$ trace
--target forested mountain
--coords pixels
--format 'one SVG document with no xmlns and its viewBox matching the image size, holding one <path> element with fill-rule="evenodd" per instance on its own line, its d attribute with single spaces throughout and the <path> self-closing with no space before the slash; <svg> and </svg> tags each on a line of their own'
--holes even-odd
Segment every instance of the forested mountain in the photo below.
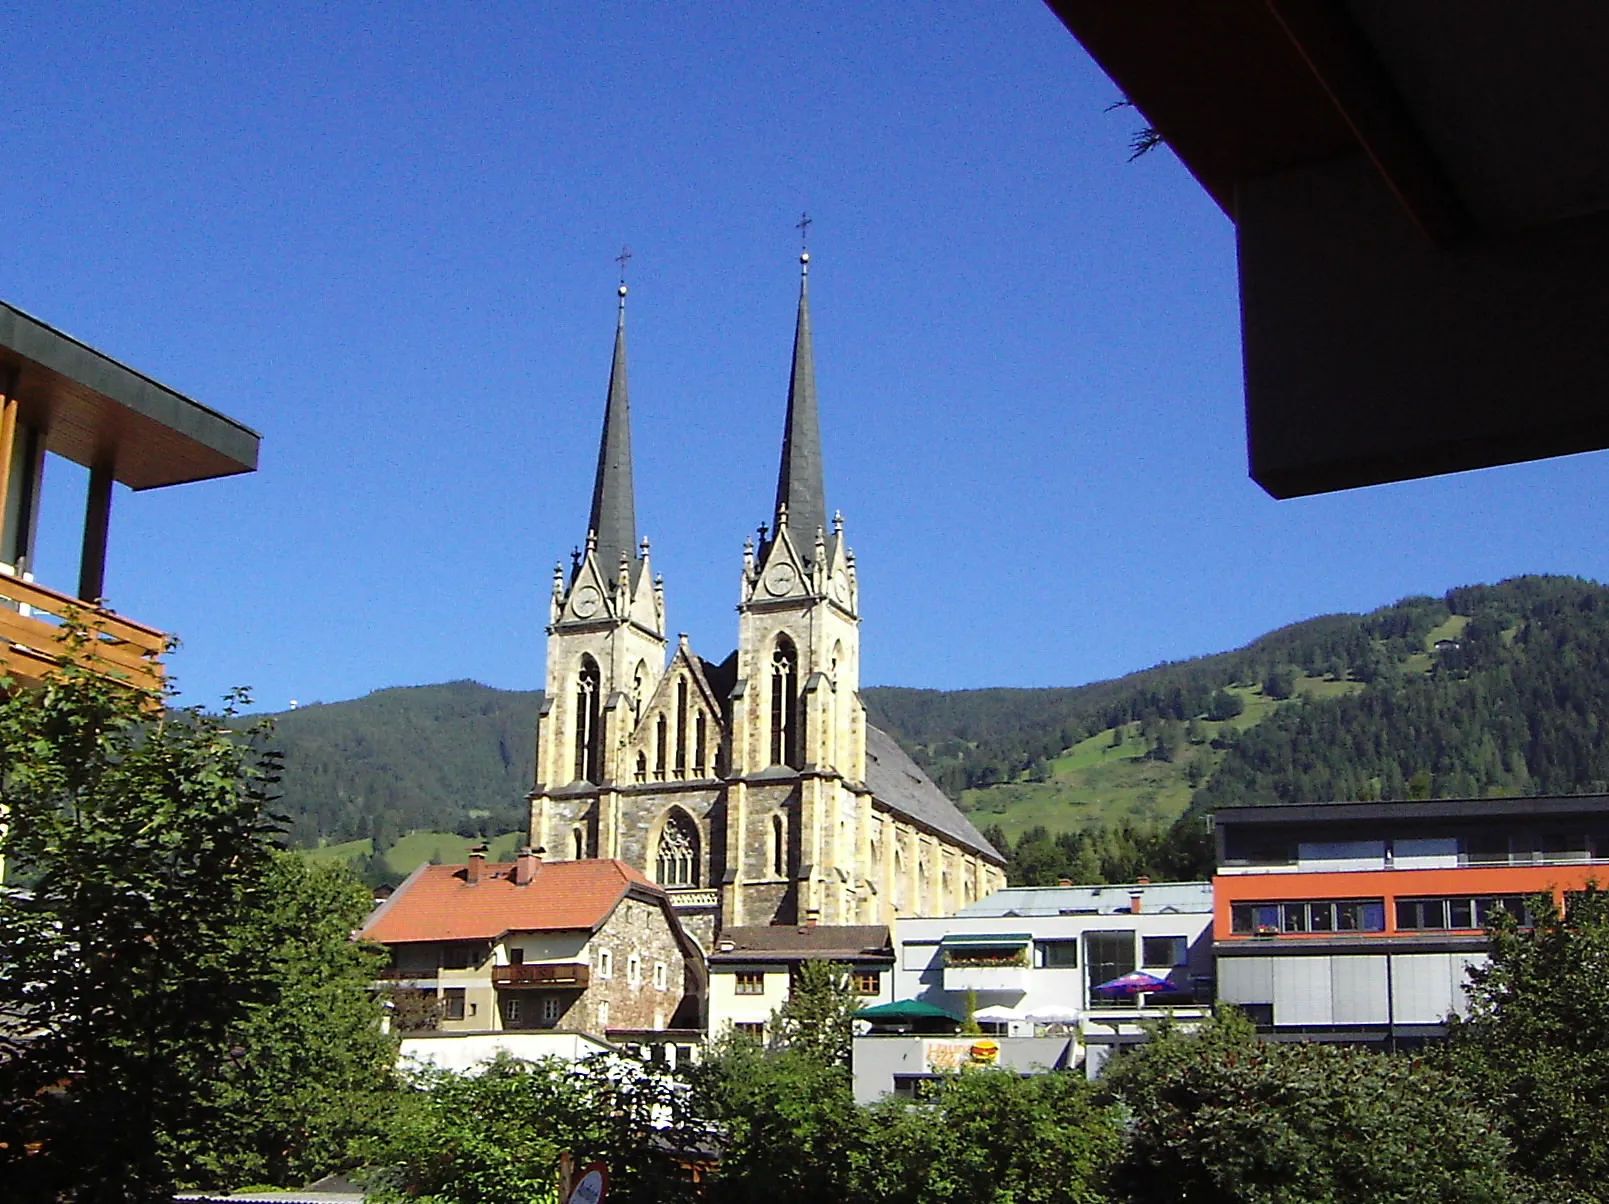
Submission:
<svg viewBox="0 0 1609 1204">
<path fill-rule="evenodd" d="M 1578 792 L 1609 789 L 1609 588 L 1574 578 L 1528 577 L 1401 601 L 1368 614 L 1325 616 L 1280 629 L 1234 652 L 1158 666 L 1117 679 L 1072 688 L 944 691 L 873 687 L 862 692 L 872 719 L 900 740 L 945 789 L 1012 850 L 1018 881 L 1199 871 L 1203 847 L 1190 821 L 1168 835 L 1175 819 L 1234 802 Z M 307 707 L 277 716 L 286 763 L 285 806 L 300 844 L 376 837 L 378 849 L 412 828 L 492 834 L 522 827 L 540 695 L 458 683 L 380 691 L 352 702 Z"/>
</svg>

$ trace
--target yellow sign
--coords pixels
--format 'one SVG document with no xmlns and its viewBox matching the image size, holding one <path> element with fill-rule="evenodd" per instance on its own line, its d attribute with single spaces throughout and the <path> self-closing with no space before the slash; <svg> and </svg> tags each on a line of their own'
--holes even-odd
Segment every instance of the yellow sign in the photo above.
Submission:
<svg viewBox="0 0 1609 1204">
<path fill-rule="evenodd" d="M 997 1061 L 999 1054 L 999 1047 L 996 1041 L 986 1038 L 972 1043 L 969 1052 L 971 1062 L 985 1064 L 992 1064 Z"/>
</svg>

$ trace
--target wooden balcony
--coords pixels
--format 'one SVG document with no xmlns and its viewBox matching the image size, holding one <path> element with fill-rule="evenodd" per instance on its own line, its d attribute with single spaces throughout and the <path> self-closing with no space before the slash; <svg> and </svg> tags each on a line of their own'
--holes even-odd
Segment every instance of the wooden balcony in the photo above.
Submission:
<svg viewBox="0 0 1609 1204">
<path fill-rule="evenodd" d="M 59 667 L 62 658 L 71 652 L 76 662 L 107 678 L 145 691 L 159 691 L 164 681 L 164 669 L 158 657 L 165 651 L 166 636 L 161 632 L 71 596 L 13 576 L 0 574 L 0 671 L 25 684 L 34 685 Z M 85 629 L 85 641 L 75 652 L 69 648 L 62 621 L 72 614 Z"/>
<path fill-rule="evenodd" d="M 495 987 L 506 988 L 532 987 L 539 988 L 562 988 L 585 989 L 590 983 L 590 967 L 584 963 L 563 963 L 559 964 L 532 964 L 497 966 L 493 968 L 493 982 Z"/>
</svg>

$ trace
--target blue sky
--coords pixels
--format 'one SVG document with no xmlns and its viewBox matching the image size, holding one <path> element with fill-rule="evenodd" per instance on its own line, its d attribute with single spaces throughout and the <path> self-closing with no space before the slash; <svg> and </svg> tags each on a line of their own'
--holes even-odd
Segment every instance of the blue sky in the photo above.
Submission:
<svg viewBox="0 0 1609 1204">
<path fill-rule="evenodd" d="M 1297 619 L 1528 571 L 1609 577 L 1609 510 L 1602 454 L 1287 502 L 1272 501 L 1246 477 L 1232 227 L 1165 150 L 1126 164 L 1133 113 L 1104 111 L 1118 93 L 1042 4 L 995 4 L 196 6 L 7 6 L 29 49 L 9 59 L 2 297 L 264 433 L 261 469 L 255 476 L 116 497 L 106 590 L 117 608 L 184 638 L 172 666 L 191 702 L 249 683 L 264 708 L 466 676 L 509 689 L 540 686 L 550 569 L 583 535 L 612 335 L 616 252 L 631 244 L 629 347 L 640 525 L 666 582 L 671 626 L 713 660 L 730 650 L 743 536 L 770 515 L 791 342 L 799 212 L 811 212 L 812 304 L 830 506 L 842 509 L 862 573 L 864 682 L 948 687 L 1073 684 L 1232 646 Z M 59 460 L 48 469 L 40 580 L 72 588 L 84 476 Z"/>
</svg>

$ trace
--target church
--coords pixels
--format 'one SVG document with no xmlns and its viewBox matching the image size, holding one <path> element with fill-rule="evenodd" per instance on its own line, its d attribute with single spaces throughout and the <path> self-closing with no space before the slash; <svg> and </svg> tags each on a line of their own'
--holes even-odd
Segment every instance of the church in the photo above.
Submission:
<svg viewBox="0 0 1609 1204">
<path fill-rule="evenodd" d="M 622 858 L 667 890 L 684 925 L 708 950 L 719 931 L 743 926 L 888 924 L 899 916 L 944 916 L 1006 884 L 1002 857 L 890 737 L 869 723 L 859 695 L 859 602 L 855 558 L 845 542 L 843 519 L 826 508 L 809 315 L 809 254 L 802 254 L 800 292 L 774 514 L 742 548 L 737 649 L 717 664 L 695 655 L 684 635 L 672 647 L 666 636 L 665 583 L 651 571 L 648 540 L 637 538 L 625 346 L 625 285 L 621 288 L 602 435 L 584 549 L 554 571 L 530 835 L 550 860 Z"/>
</svg>

